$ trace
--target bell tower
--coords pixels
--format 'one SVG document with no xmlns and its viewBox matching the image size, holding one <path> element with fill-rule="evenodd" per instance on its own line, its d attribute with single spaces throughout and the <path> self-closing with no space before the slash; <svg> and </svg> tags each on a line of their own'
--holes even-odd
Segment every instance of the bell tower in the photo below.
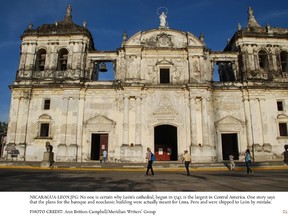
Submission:
<svg viewBox="0 0 288 216">
<path fill-rule="evenodd" d="M 248 19 L 247 26 L 243 28 L 238 24 L 238 31 L 234 35 L 227 45 L 224 51 L 234 51 L 239 53 L 239 67 L 240 73 L 236 77 L 241 81 L 266 82 L 270 83 L 272 81 L 286 83 L 288 79 L 287 56 L 288 56 L 286 43 L 287 39 L 287 34 L 286 29 L 277 28 L 269 25 L 263 26 L 260 25 L 255 18 L 253 9 L 249 6 L 248 11 Z"/>
<path fill-rule="evenodd" d="M 88 51 L 94 50 L 94 45 L 91 33 L 89 31 L 86 27 L 86 22 L 83 22 L 83 26 L 80 26 L 74 23 L 72 19 L 72 9 L 71 5 L 68 5 L 64 19 L 62 21 L 51 24 L 44 24 L 37 28 L 33 28 L 33 24 L 30 24 L 27 30 L 25 30 L 21 38 L 22 40 L 20 62 L 17 74 L 16 83 L 21 83 L 30 84 L 42 82 L 66 82 L 73 81 L 73 82 L 85 79 L 87 75 L 86 68 L 86 60 Z"/>
</svg>

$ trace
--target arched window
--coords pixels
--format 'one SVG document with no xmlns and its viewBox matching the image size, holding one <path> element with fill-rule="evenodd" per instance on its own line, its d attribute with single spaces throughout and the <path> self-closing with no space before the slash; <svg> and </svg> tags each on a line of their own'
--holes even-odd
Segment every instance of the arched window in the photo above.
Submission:
<svg viewBox="0 0 288 216">
<path fill-rule="evenodd" d="M 282 72 L 288 72 L 288 53 L 286 51 L 282 51 L 280 54 L 281 62 Z"/>
<path fill-rule="evenodd" d="M 45 114 L 44 114 L 40 116 L 38 122 L 39 120 L 39 128 L 38 137 L 42 138 L 46 138 L 51 136 L 51 117 L 49 115 Z"/>
<path fill-rule="evenodd" d="M 277 117 L 277 119 L 279 130 L 279 136 L 281 137 L 285 136 L 286 138 L 288 135 L 288 116 L 283 114 L 279 114 Z"/>
<path fill-rule="evenodd" d="M 46 54 L 46 50 L 45 49 L 41 49 L 37 51 L 36 58 L 35 67 L 35 71 L 44 71 L 45 67 Z"/>
<path fill-rule="evenodd" d="M 58 60 L 58 68 L 57 66 L 58 71 L 63 71 L 67 70 L 68 53 L 68 50 L 64 48 L 59 51 Z"/>
<path fill-rule="evenodd" d="M 268 56 L 266 52 L 264 50 L 260 50 L 258 54 L 259 60 L 259 67 L 262 69 L 267 71 L 269 68 Z"/>
</svg>

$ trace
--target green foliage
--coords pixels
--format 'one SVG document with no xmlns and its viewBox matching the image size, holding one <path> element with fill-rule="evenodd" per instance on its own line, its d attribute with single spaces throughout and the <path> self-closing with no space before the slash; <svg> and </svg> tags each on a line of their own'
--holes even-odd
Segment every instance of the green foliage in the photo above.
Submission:
<svg viewBox="0 0 288 216">
<path fill-rule="evenodd" d="M 0 122 L 0 132 L 6 132 L 7 131 L 8 123 L 6 122 Z"/>
</svg>

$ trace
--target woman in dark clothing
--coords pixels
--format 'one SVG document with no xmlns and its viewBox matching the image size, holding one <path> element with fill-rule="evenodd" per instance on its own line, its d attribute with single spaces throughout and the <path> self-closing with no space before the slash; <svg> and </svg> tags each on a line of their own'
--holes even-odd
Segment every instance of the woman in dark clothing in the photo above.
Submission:
<svg viewBox="0 0 288 216">
<path fill-rule="evenodd" d="M 253 172 L 250 167 L 251 165 L 251 156 L 250 151 L 248 148 L 245 153 L 245 161 L 247 170 L 247 174 L 251 174 L 250 173 L 252 174 Z"/>
<path fill-rule="evenodd" d="M 153 162 L 152 157 L 152 153 L 150 148 L 147 148 L 146 158 L 148 161 L 147 169 L 146 174 L 145 176 L 149 176 L 148 175 L 149 170 L 151 170 L 152 175 L 154 175 L 153 167 L 152 166 Z"/>
</svg>

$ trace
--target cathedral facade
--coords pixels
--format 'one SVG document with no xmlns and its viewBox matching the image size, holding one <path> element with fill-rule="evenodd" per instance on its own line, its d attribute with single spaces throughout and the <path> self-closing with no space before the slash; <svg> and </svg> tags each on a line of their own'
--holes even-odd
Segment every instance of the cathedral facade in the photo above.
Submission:
<svg viewBox="0 0 288 216">
<path fill-rule="evenodd" d="M 180 161 L 184 150 L 188 150 L 194 162 L 219 162 L 228 160 L 231 153 L 235 160 L 243 161 L 244 153 L 247 148 L 251 150 L 255 161 L 283 160 L 284 145 L 288 140 L 288 29 L 269 26 L 262 27 L 254 17 L 253 10 L 249 8 L 247 26 L 243 28 L 239 25 L 237 30 L 223 51 L 212 51 L 206 47 L 203 35 L 197 37 L 190 33 L 168 28 L 166 13 L 159 14 L 160 24 L 158 28 L 139 32 L 128 38 L 124 32 L 121 47 L 114 51 L 99 51 L 95 49 L 92 36 L 85 23 L 81 27 L 72 21 L 72 10 L 69 4 L 64 20 L 51 24 L 46 24 L 36 28 L 31 25 L 23 32 L 19 67 L 14 83 L 10 87 L 12 94 L 7 140 L 7 145 L 15 146 L 20 152 L 18 160 L 31 161 L 42 161 L 45 145 L 48 141 L 53 147 L 55 161 L 73 161 L 78 162 L 99 161 L 103 150 L 107 150 L 109 162 L 145 162 L 146 147 L 150 147 L 155 154 L 157 161 Z M 99 80 L 99 73 L 105 72 L 107 63 L 111 65 L 116 79 L 110 81 Z M 218 65 L 219 81 L 213 81 L 214 65 Z"/>
</svg>

